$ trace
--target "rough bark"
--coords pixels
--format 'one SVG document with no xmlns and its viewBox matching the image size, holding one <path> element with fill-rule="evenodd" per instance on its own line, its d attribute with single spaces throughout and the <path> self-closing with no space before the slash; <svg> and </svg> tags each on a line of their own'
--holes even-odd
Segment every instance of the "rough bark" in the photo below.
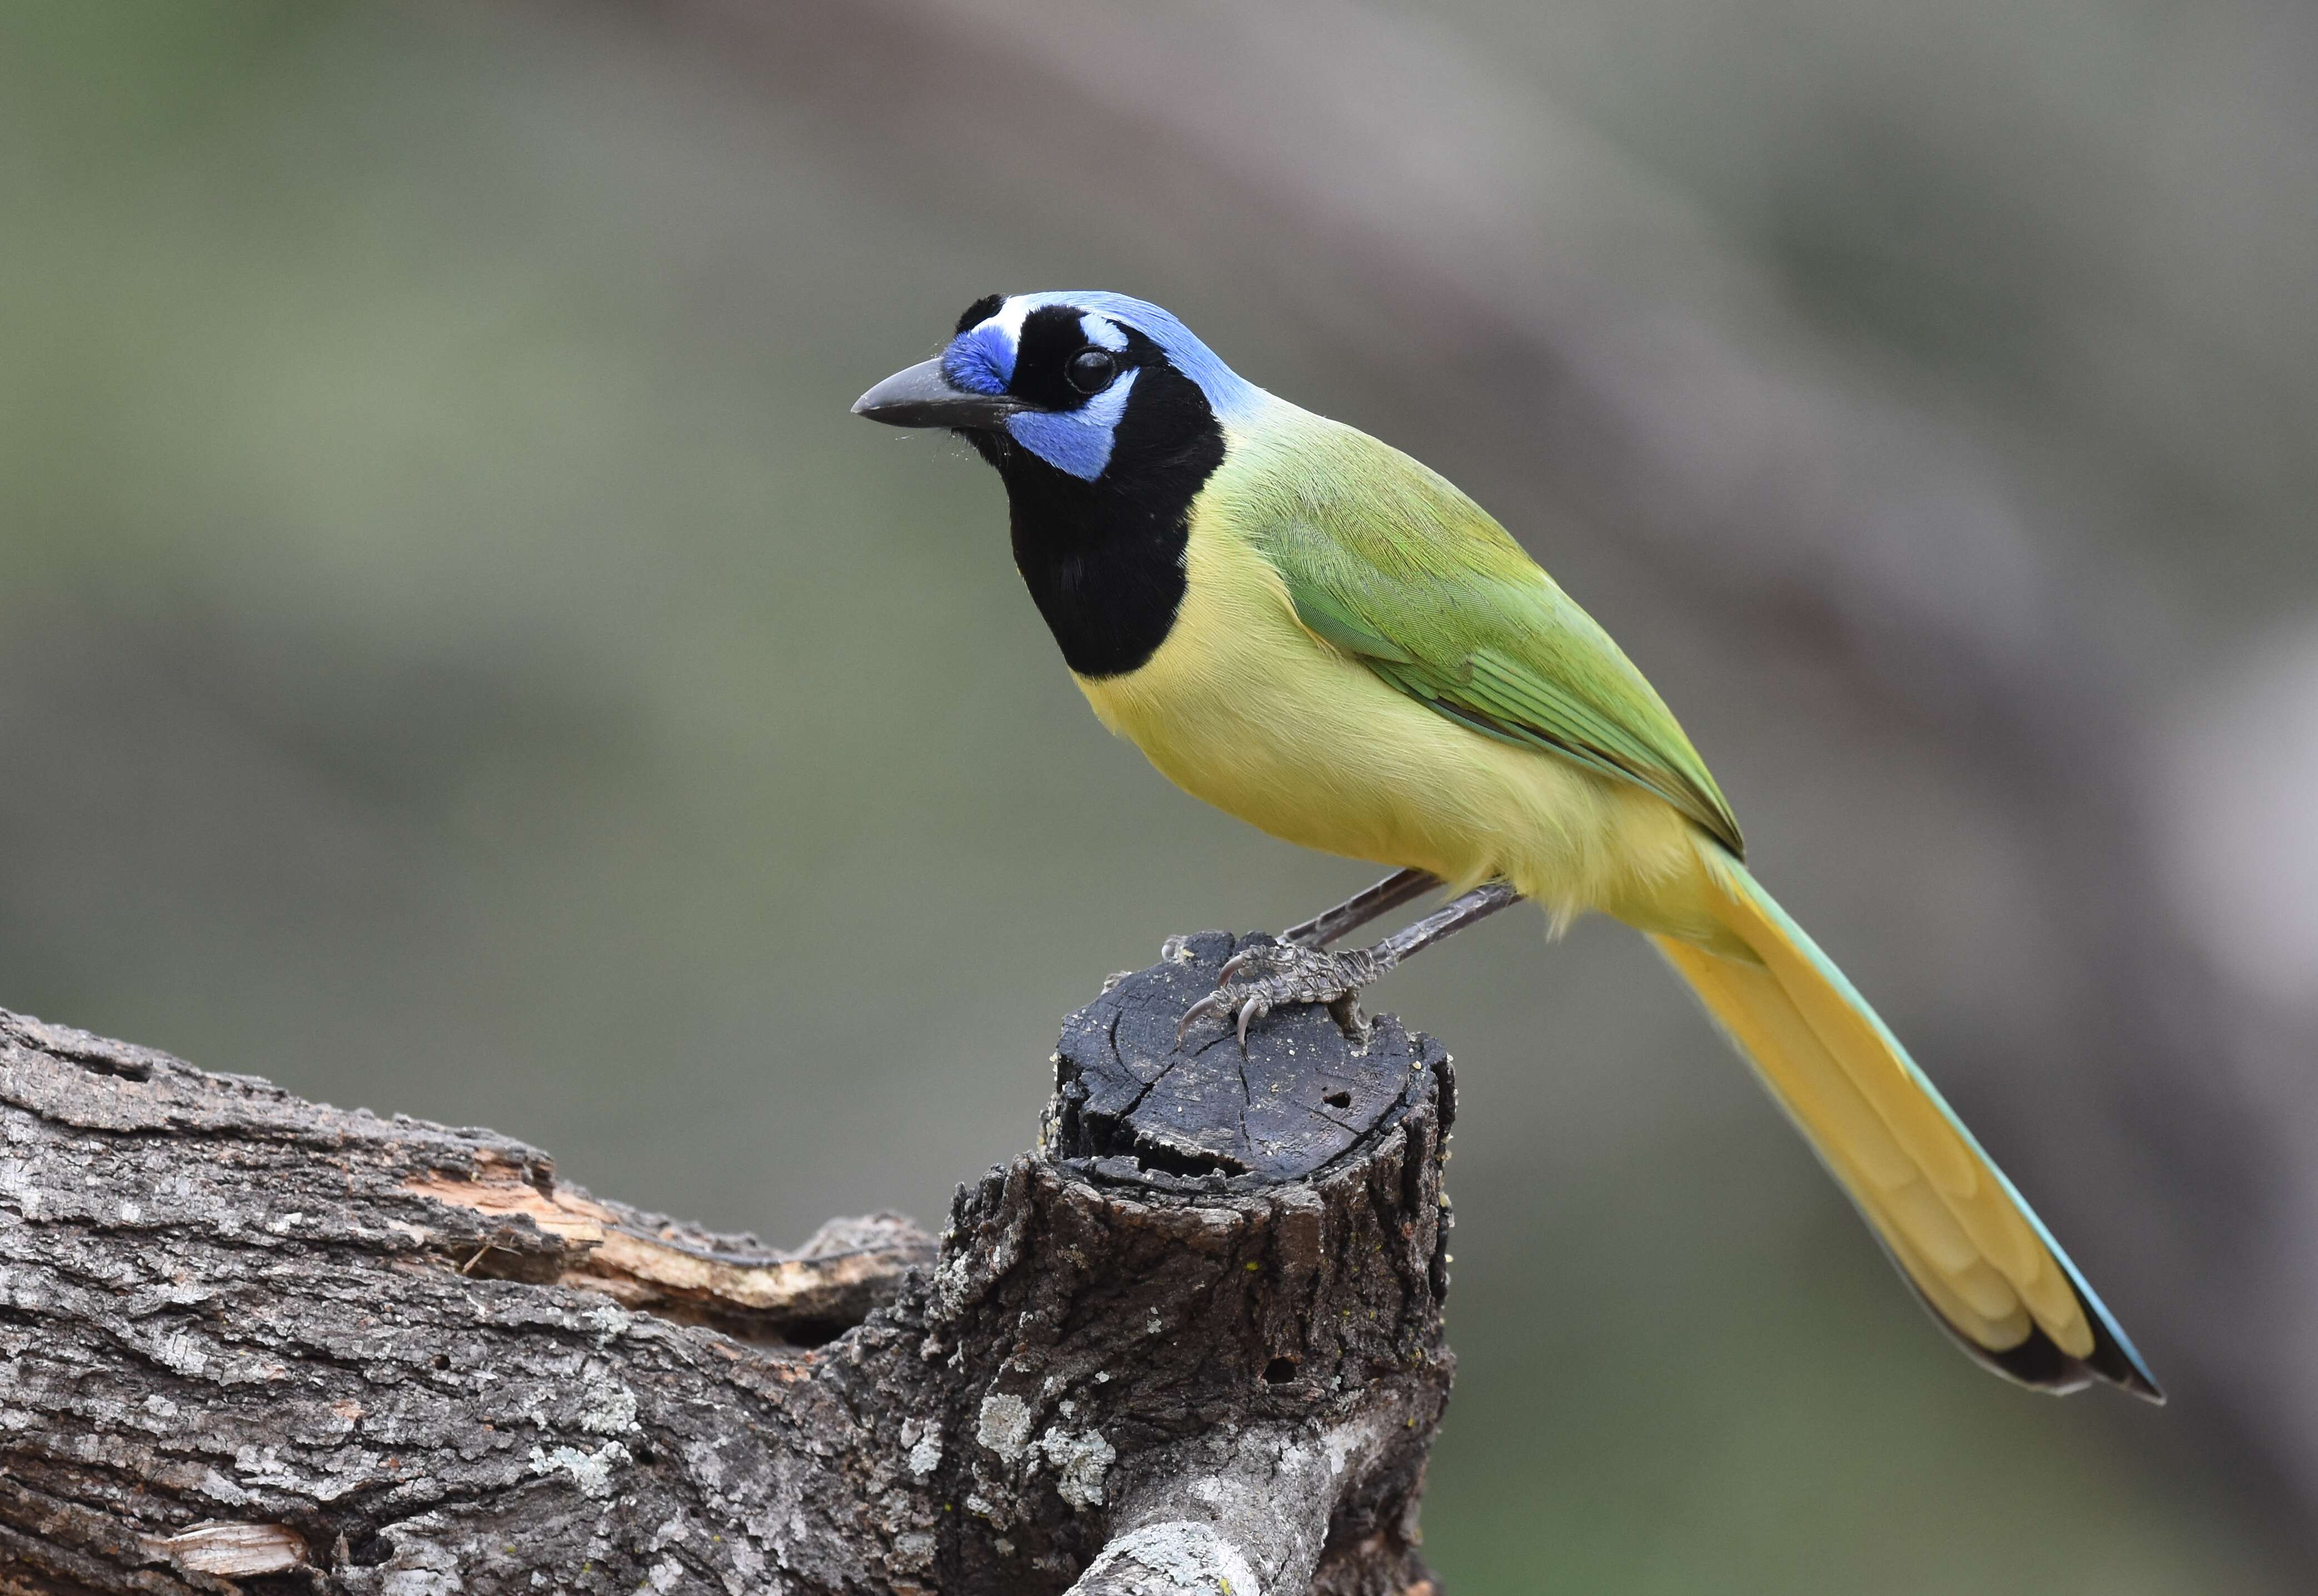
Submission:
<svg viewBox="0 0 2318 1596">
<path fill-rule="evenodd" d="M 1414 1549 L 1422 1471 L 1451 1384 L 1441 1324 L 1449 1216 L 1441 1175 L 1453 1099 L 1448 1055 L 1388 1018 L 1357 1047 L 1318 1009 L 1279 1013 L 1241 1049 L 1223 1033 L 1173 1045 L 1173 1020 L 1235 945 L 1217 932 L 1112 985 L 1066 1025 L 1039 1146 L 959 1191 L 939 1246 L 898 1215 L 833 1221 L 796 1253 L 777 1253 L 593 1197 L 560 1179 L 546 1154 L 492 1133 L 314 1105 L 254 1078 L 206 1073 L 164 1054 L 0 1012 L 0 1592 L 320 1591 L 415 1596 L 509 1591 L 1275 1592 L 1373 1596 L 1428 1587 Z"/>
</svg>

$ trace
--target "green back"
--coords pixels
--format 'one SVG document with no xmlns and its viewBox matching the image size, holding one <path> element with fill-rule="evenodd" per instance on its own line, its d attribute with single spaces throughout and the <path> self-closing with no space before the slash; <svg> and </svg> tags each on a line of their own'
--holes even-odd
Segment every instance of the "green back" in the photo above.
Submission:
<svg viewBox="0 0 2318 1596">
<path fill-rule="evenodd" d="M 1227 459 L 1201 499 L 1261 550 L 1284 579 L 1298 615 L 1307 628 L 1427 707 L 1490 737 L 1545 749 L 1658 794 L 1739 856 L 1744 842 L 1720 790 L 1670 711 L 1611 639 L 1487 513 L 1436 472 L 1367 435 L 1279 402 L 1231 431 Z"/>
</svg>

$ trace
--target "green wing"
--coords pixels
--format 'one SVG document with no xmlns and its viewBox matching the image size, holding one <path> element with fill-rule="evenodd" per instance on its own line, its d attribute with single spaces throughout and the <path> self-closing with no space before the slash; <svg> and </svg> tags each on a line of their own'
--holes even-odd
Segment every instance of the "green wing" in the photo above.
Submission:
<svg viewBox="0 0 2318 1596">
<path fill-rule="evenodd" d="M 1304 626 L 1439 713 L 1502 740 L 1543 749 L 1658 794 L 1742 858 L 1744 842 L 1722 794 L 1668 708 L 1605 632 L 1478 506 L 1423 464 L 1355 430 L 1299 414 L 1283 425 L 1294 434 L 1242 452 L 1224 483 L 1233 516 L 1281 575 Z"/>
</svg>

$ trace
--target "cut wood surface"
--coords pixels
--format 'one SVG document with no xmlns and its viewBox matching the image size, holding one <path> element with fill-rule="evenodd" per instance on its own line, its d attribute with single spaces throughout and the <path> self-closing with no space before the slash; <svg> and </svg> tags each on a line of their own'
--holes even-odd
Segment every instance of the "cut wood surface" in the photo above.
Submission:
<svg viewBox="0 0 2318 1596">
<path fill-rule="evenodd" d="M 1240 1046 L 1219 1029 L 1172 1045 L 1174 1018 L 1239 943 L 1217 932 L 1110 987 L 1066 1024 L 1039 1147 L 959 1190 L 939 1244 L 898 1215 L 833 1220 L 793 1253 L 664 1219 L 569 1185 L 544 1153 L 494 1133 L 312 1104 L 256 1078 L 208 1073 L 164 1054 L 0 1010 L 0 1592 L 346 1592 L 414 1596 L 507 1591 L 793 1592 L 1427 1592 L 1415 1549 L 1417 1494 L 1453 1367 L 1441 1331 L 1449 1215 L 1440 1174 L 1453 1094 L 1448 1055 L 1386 1016 L 1359 1048 L 1320 1009 L 1283 1010 Z"/>
</svg>

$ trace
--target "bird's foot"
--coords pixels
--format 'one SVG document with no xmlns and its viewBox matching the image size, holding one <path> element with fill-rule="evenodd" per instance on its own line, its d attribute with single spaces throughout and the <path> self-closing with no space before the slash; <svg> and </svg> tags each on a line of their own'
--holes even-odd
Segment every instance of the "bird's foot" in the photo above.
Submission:
<svg viewBox="0 0 2318 1596">
<path fill-rule="evenodd" d="M 1194 1025 L 1207 1018 L 1233 1019 L 1243 1048 L 1251 1026 L 1275 1008 L 1296 1003 L 1325 1003 L 1349 1038 L 1365 1044 L 1370 1027 L 1358 1003 L 1359 992 L 1388 967 L 1370 949 L 1332 953 L 1297 945 L 1272 943 L 1246 947 L 1226 962 L 1218 974 L 1217 991 L 1190 1006 L 1179 1024 L 1178 1044 Z"/>
</svg>

